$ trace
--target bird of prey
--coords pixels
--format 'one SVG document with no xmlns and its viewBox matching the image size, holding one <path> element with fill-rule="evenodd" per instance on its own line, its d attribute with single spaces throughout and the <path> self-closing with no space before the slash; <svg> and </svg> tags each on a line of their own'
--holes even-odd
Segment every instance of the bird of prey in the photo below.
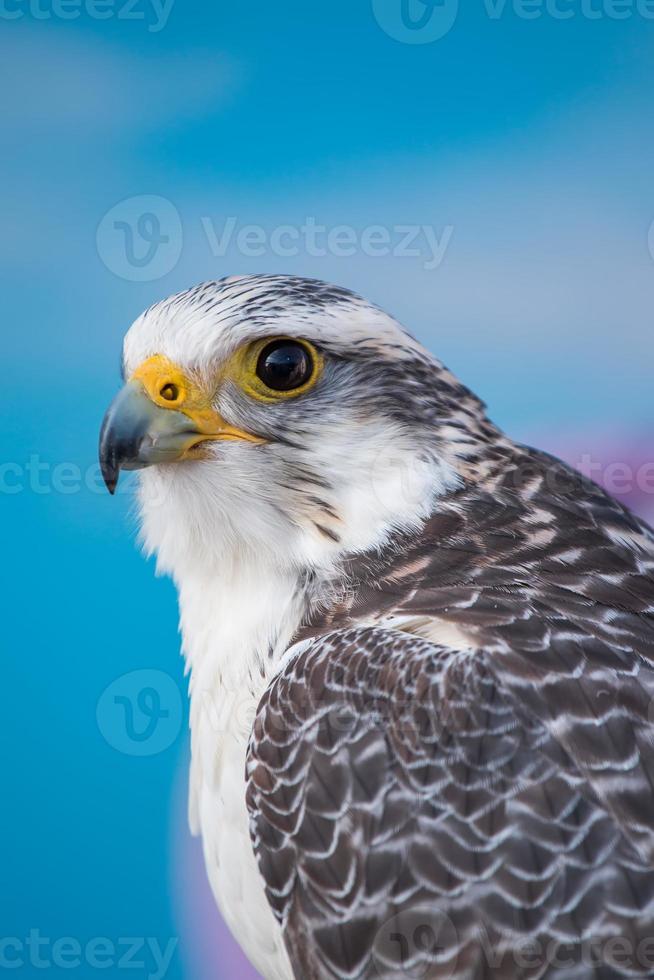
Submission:
<svg viewBox="0 0 654 980">
<path fill-rule="evenodd" d="M 201 834 L 208 873 L 222 915 L 255 967 L 268 980 L 347 978 L 609 978 L 654 976 L 654 532 L 592 482 L 549 455 L 516 444 L 489 421 L 483 403 L 385 312 L 346 290 L 313 280 L 271 275 L 209 281 L 156 304 L 137 319 L 124 339 L 124 386 L 108 410 L 100 437 L 101 466 L 111 492 L 122 469 L 138 469 L 143 541 L 178 588 L 183 648 L 190 674 L 192 748 L 190 808 L 192 827 Z"/>
</svg>

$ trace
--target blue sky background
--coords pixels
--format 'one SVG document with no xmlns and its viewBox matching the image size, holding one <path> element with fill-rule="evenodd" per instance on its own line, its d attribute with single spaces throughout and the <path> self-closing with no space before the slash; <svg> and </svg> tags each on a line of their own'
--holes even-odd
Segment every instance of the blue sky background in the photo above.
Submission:
<svg viewBox="0 0 654 980">
<path fill-rule="evenodd" d="M 52 962 L 54 940 L 70 936 L 83 948 L 103 936 L 117 949 L 107 968 L 51 966 L 52 974 L 121 976 L 119 940 L 126 937 L 180 938 L 167 977 L 243 976 L 227 944 L 218 966 L 208 965 L 201 939 L 214 922 L 185 832 L 186 721 L 176 713 L 175 688 L 184 695 L 173 589 L 137 554 L 129 491 L 112 500 L 99 489 L 94 468 L 99 421 L 117 386 L 121 337 L 143 306 L 190 283 L 237 272 L 284 271 L 326 278 L 354 288 L 391 310 L 489 402 L 492 416 L 515 435 L 569 455 L 640 464 L 651 454 L 654 261 L 647 241 L 654 215 L 653 149 L 654 23 L 627 2 L 625 20 L 615 20 L 609 0 L 584 0 L 559 3 L 574 16 L 524 19 L 509 0 L 495 18 L 489 0 L 466 0 L 447 35 L 431 43 L 401 43 L 381 28 L 379 19 L 396 20 L 400 0 L 389 0 L 378 20 L 369 1 L 213 3 L 176 0 L 162 29 L 150 4 L 139 0 L 126 20 L 123 0 L 104 8 L 112 16 L 98 21 L 83 4 L 68 21 L 46 0 L 5 0 L 0 17 L 0 100 L 4 151 L 0 157 L 3 223 L 0 248 L 3 306 L 3 412 L 0 496 L 5 551 L 2 709 L 5 789 L 0 937 L 15 939 L 1 954 L 23 960 L 14 976 L 43 976 L 26 941 L 32 929 L 51 942 L 38 953 Z M 359 234 L 370 226 L 428 225 L 451 236 L 441 265 L 429 270 L 420 256 L 320 255 L 244 255 L 233 244 L 222 257 L 212 254 L 205 227 L 218 233 L 229 217 L 271 232 L 280 225 L 349 225 Z M 111 210 L 136 223 L 144 194 L 169 201 L 161 228 L 177 261 L 159 277 L 155 260 L 139 283 L 126 259 L 124 234 L 102 219 Z M 164 672 L 147 675 L 169 717 L 150 745 L 125 739 L 123 707 L 102 694 L 113 682 L 127 699 L 136 681 L 118 679 L 136 670 Z M 650 499 L 641 494 L 633 502 L 651 514 Z M 152 959 L 129 975 L 151 975 Z M 165 223 L 176 213 L 180 230 Z"/>
</svg>

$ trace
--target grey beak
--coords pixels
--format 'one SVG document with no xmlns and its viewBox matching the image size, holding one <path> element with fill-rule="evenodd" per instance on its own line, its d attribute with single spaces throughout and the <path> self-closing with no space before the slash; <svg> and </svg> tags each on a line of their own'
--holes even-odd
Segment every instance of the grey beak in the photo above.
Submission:
<svg viewBox="0 0 654 980">
<path fill-rule="evenodd" d="M 175 461 L 180 458 L 199 433 L 188 416 L 175 410 L 162 408 L 154 404 L 139 381 L 130 381 L 121 390 L 111 404 L 105 415 L 100 432 L 99 447 L 99 460 L 103 478 L 109 492 L 113 494 L 117 485 L 121 469 L 134 470 L 158 463 Z"/>
</svg>

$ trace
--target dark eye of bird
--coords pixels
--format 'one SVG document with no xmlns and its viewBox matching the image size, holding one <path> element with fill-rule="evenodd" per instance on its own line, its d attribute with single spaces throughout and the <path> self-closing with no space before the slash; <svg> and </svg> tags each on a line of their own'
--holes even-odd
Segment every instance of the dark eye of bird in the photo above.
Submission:
<svg viewBox="0 0 654 980">
<path fill-rule="evenodd" d="M 264 348 L 259 356 L 256 371 L 258 378 L 269 388 L 276 391 L 291 391 L 300 387 L 307 383 L 313 374 L 314 366 L 312 358 L 308 350 L 300 344 L 290 340 L 279 340 L 271 343 Z"/>
</svg>

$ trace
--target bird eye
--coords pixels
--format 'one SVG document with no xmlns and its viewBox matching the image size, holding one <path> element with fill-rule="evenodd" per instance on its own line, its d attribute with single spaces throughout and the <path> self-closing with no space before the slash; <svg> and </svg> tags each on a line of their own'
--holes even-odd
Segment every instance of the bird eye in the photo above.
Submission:
<svg viewBox="0 0 654 980">
<path fill-rule="evenodd" d="M 270 389 L 274 391 L 285 392 L 292 391 L 301 387 L 309 382 L 314 372 L 314 361 L 309 351 L 301 344 L 294 341 L 281 339 L 270 343 L 261 352 L 257 360 L 256 373 L 259 379 Z"/>
</svg>

